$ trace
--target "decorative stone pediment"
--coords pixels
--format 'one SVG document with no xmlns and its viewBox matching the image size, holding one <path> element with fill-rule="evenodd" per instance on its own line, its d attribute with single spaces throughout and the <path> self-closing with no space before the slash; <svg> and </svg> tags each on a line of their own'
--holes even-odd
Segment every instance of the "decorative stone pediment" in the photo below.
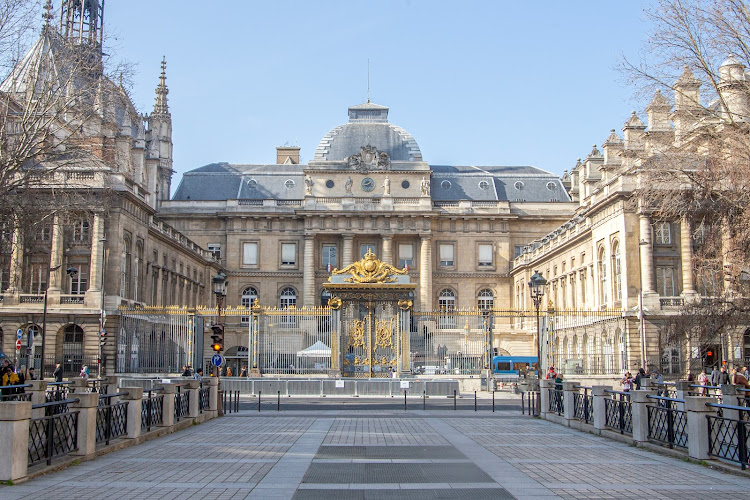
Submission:
<svg viewBox="0 0 750 500">
<path fill-rule="evenodd" d="M 333 269 L 332 276 L 350 275 L 346 278 L 343 278 L 343 282 L 350 283 L 382 284 L 398 282 L 398 275 L 408 277 L 408 269 L 398 269 L 391 265 L 378 260 L 372 252 L 369 250 L 362 260 L 349 265 L 340 270 L 338 269 Z M 329 279 L 330 282 L 334 281 Z"/>
<path fill-rule="evenodd" d="M 391 165 L 390 157 L 387 152 L 377 150 L 374 146 L 368 145 L 361 148 L 361 153 L 349 156 L 347 161 L 349 168 L 365 172 L 373 170 L 389 170 Z"/>
</svg>

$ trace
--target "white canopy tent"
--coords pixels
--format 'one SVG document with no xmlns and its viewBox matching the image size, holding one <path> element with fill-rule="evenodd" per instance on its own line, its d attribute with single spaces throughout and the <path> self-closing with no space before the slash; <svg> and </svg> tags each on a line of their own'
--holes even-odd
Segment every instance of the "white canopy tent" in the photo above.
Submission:
<svg viewBox="0 0 750 500">
<path fill-rule="evenodd" d="M 331 348 L 327 346 L 321 341 L 317 341 L 316 343 L 307 348 L 297 352 L 297 357 L 331 357 Z"/>
</svg>

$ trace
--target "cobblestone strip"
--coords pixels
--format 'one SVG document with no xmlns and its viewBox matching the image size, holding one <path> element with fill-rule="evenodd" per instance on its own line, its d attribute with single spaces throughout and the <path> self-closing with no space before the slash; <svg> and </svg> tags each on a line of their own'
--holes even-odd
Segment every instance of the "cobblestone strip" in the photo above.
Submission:
<svg viewBox="0 0 750 500">
<path fill-rule="evenodd" d="M 320 418 L 315 421 L 291 447 L 265 477 L 255 487 L 247 498 L 278 499 L 288 499 L 292 497 L 299 486 L 318 449 L 332 426 L 334 419 Z"/>
</svg>

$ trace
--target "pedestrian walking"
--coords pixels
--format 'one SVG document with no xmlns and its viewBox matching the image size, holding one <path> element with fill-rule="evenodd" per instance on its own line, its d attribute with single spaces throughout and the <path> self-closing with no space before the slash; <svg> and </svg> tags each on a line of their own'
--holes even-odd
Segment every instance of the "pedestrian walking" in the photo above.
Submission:
<svg viewBox="0 0 750 500">
<path fill-rule="evenodd" d="M 53 375 L 55 382 L 62 382 L 63 380 L 63 370 L 60 363 L 57 363 L 55 368 L 53 372 Z"/>
<path fill-rule="evenodd" d="M 620 382 L 620 383 L 623 387 L 623 391 L 625 392 L 629 392 L 630 391 L 633 384 L 632 374 L 628 371 L 626 371 L 626 372 Z"/>
<path fill-rule="evenodd" d="M 750 389 L 750 383 L 748 383 L 748 379 L 743 375 L 741 367 L 740 369 L 734 368 L 732 376 L 732 384 L 746 389 Z"/>
<path fill-rule="evenodd" d="M 548 380 L 554 380 L 557 378 L 557 374 L 553 366 L 550 366 L 545 378 Z"/>
<path fill-rule="evenodd" d="M 228 377 L 232 377 L 233 375 L 233 373 L 231 367 L 228 366 L 226 369 L 226 376 Z"/>
<path fill-rule="evenodd" d="M 702 396 L 706 396 L 707 394 L 707 389 L 706 387 L 708 384 L 709 379 L 704 368 L 698 376 L 697 380 L 701 387 L 699 390 L 699 394 Z"/>
<path fill-rule="evenodd" d="M 247 368 L 246 366 L 243 366 L 241 371 L 239 376 L 245 378 L 248 377 L 248 373 Z"/>
</svg>

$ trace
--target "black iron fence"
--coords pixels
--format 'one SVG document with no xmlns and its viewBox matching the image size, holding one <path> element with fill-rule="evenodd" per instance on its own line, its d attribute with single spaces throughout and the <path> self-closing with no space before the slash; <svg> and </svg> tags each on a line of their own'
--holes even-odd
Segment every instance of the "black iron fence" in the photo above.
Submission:
<svg viewBox="0 0 750 500">
<path fill-rule="evenodd" d="M 684 403 L 684 400 L 650 395 L 647 398 L 657 401 L 658 405 L 647 405 L 648 419 L 648 439 L 665 444 L 671 448 L 676 446 L 684 448 L 688 448 L 687 416 L 686 412 L 677 408 L 677 403 Z"/>
<path fill-rule="evenodd" d="M 67 406 L 71 403 L 78 402 L 78 399 L 68 399 L 62 401 L 33 405 L 32 409 L 44 408 L 47 414 L 49 407 L 66 406 L 65 412 L 52 410 L 51 414 L 40 418 L 32 418 L 29 423 L 28 466 L 34 465 L 46 460 L 46 464 L 50 466 L 54 457 L 66 454 L 77 449 L 78 411 L 71 412 L 67 410 Z"/>
<path fill-rule="evenodd" d="M 142 430 L 150 431 L 152 426 L 161 425 L 163 422 L 163 409 L 164 395 L 153 395 L 153 391 L 148 391 L 147 397 L 142 399 L 141 426 Z"/>
<path fill-rule="evenodd" d="M 632 434 L 632 408 L 630 400 L 630 394 L 626 392 L 608 390 L 604 392 L 610 393 L 612 397 L 605 399 L 605 414 L 606 416 L 605 425 L 610 428 L 618 431 L 622 434 Z"/>
<path fill-rule="evenodd" d="M 48 403 L 57 401 L 61 401 L 67 399 L 71 391 L 72 382 L 51 382 L 47 384 L 47 389 L 45 395 L 45 399 Z"/>
<path fill-rule="evenodd" d="M 174 395 L 174 415 L 175 421 L 180 421 L 181 418 L 189 414 L 189 391 L 182 392 L 180 386 L 176 386 L 176 392 Z"/>
<path fill-rule="evenodd" d="M 199 412 L 202 413 L 204 409 L 208 409 L 209 407 L 210 390 L 208 386 L 204 387 L 201 383 L 198 394 Z"/>
<path fill-rule="evenodd" d="M 578 392 L 574 394 L 574 417 L 581 421 L 588 423 L 593 423 L 593 396 L 591 393 L 592 388 L 581 386 L 575 386 L 573 387 L 579 390 L 583 390 L 583 392 Z"/>
<path fill-rule="evenodd" d="M 111 439 L 120 437 L 127 434 L 127 410 L 128 402 L 112 402 L 112 398 L 118 396 L 122 396 L 128 393 L 118 393 L 110 395 L 104 394 L 99 396 L 99 404 L 97 408 L 96 421 L 96 444 L 103 442 L 108 445 Z"/>
<path fill-rule="evenodd" d="M 0 392 L 0 402 L 11 401 L 31 401 L 31 393 L 26 393 L 25 389 L 32 386 L 28 384 L 19 384 L 13 385 L 3 386 Z"/>
<path fill-rule="evenodd" d="M 556 413 L 558 415 L 562 415 L 564 411 L 564 407 L 563 403 L 564 399 L 564 395 L 562 389 L 548 389 L 549 399 L 548 407 L 548 411 L 552 413 Z"/>
<path fill-rule="evenodd" d="M 748 451 L 750 447 L 750 408 L 744 406 L 722 405 L 707 402 L 707 406 L 715 407 L 723 411 L 732 410 L 739 412 L 739 419 L 716 416 L 707 416 L 709 448 L 710 455 L 740 464 L 744 471 L 750 464 L 750 455 Z"/>
</svg>

